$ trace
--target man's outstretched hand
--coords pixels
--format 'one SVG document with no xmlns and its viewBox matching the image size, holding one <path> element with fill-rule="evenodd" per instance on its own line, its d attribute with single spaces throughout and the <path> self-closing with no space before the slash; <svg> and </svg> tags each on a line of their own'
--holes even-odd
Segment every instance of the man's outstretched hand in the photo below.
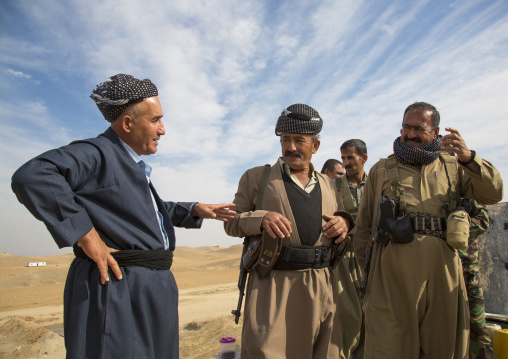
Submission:
<svg viewBox="0 0 508 359">
<path fill-rule="evenodd" d="M 220 220 L 226 222 L 228 219 L 232 219 L 236 213 L 236 212 L 228 208 L 236 206 L 232 203 L 224 204 L 209 204 L 197 203 L 194 207 L 193 211 L 192 216 L 197 217 L 203 218 Z"/>
</svg>

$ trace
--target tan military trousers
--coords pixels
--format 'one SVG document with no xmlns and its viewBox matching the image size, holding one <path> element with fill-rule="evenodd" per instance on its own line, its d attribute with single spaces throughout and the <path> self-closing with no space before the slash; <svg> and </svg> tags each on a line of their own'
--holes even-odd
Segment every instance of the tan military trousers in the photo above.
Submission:
<svg viewBox="0 0 508 359">
<path fill-rule="evenodd" d="M 337 285 L 335 276 L 329 268 L 322 269 L 296 270 L 283 271 L 279 270 L 272 270 L 267 277 L 262 279 L 255 271 L 251 272 L 247 288 L 245 307 L 245 315 L 242 334 L 241 359 L 335 359 L 339 358 L 338 343 L 337 322 L 335 317 L 337 294 Z"/>
<path fill-rule="evenodd" d="M 363 314 L 361 302 L 358 289 L 362 284 L 362 276 L 360 266 L 355 257 L 352 244 L 346 253 L 334 270 L 338 283 L 337 311 L 336 316 L 338 324 L 339 342 L 339 355 L 340 359 L 348 359 L 352 358 L 359 359 L 363 358 L 364 331 L 363 324 Z"/>
<path fill-rule="evenodd" d="M 375 244 L 368 282 L 367 293 L 364 301 L 365 317 L 365 359 L 463 359 L 467 358 L 469 330 L 469 311 L 461 264 L 457 251 L 448 246 L 443 239 L 415 234 L 415 238 L 411 243 L 399 244 L 389 242 L 386 246 Z"/>
</svg>

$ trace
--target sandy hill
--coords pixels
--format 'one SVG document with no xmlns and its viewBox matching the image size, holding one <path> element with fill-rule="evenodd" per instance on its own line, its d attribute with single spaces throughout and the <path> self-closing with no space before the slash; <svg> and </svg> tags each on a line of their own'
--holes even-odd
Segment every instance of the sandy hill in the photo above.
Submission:
<svg viewBox="0 0 508 359">
<path fill-rule="evenodd" d="M 29 257 L 0 253 L 0 358 L 65 358 L 65 350 L 62 337 L 63 317 L 62 309 L 64 284 L 69 266 L 74 258 L 73 254 L 57 255 L 42 257 Z M 241 244 L 226 248 L 208 246 L 193 248 L 184 246 L 176 248 L 172 270 L 174 274 L 180 290 L 179 302 L 181 358 L 214 358 L 218 351 L 218 341 L 220 337 L 231 336 L 240 339 L 242 325 L 235 325 L 230 311 L 236 307 L 238 296 L 237 282 L 238 276 L 238 267 L 242 248 Z M 47 262 L 45 267 L 27 267 L 27 262 Z"/>
</svg>

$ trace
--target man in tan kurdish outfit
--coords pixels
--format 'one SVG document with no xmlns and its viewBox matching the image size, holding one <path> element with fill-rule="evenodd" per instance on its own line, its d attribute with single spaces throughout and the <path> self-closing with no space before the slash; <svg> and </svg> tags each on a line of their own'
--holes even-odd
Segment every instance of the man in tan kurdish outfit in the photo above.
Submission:
<svg viewBox="0 0 508 359">
<path fill-rule="evenodd" d="M 283 111 L 276 125 L 276 135 L 281 136 L 282 157 L 271 167 L 264 191 L 261 209 L 256 207 L 259 186 L 265 167 L 254 167 L 242 175 L 234 201 L 237 214 L 225 227 L 227 234 L 238 237 L 263 235 L 264 241 L 275 241 L 282 238 L 282 247 L 279 258 L 269 273 L 265 277 L 256 270 L 251 270 L 247 287 L 241 349 L 241 358 L 337 359 L 339 354 L 338 345 L 337 323 L 335 319 L 337 292 L 336 280 L 330 268 L 333 244 L 343 241 L 354 226 L 354 219 L 342 209 L 334 182 L 326 176 L 315 171 L 311 161 L 312 155 L 318 150 L 320 142 L 317 136 L 322 127 L 322 121 L 317 111 L 307 105 L 295 104 Z"/>
<path fill-rule="evenodd" d="M 445 217 L 456 208 L 452 203 L 460 197 L 473 199 L 483 204 L 493 204 L 503 199 L 503 185 L 499 172 L 488 162 L 469 149 L 458 131 L 452 128 L 445 128 L 449 133 L 439 138 L 439 114 L 435 107 L 426 103 L 418 102 L 409 106 L 404 113 L 401 134 L 394 142 L 394 156 L 382 159 L 371 168 L 357 217 L 358 229 L 354 241 L 354 249 L 360 264 L 364 261 L 369 240 L 375 236 L 374 224 L 378 207 L 378 200 L 382 195 L 397 199 L 399 211 L 397 220 L 391 222 L 389 239 L 385 244 L 375 241 L 364 303 L 365 319 L 365 359 L 396 358 L 402 359 L 433 358 L 466 358 L 469 332 L 469 312 L 460 258 L 456 250 L 450 246 L 452 237 L 446 232 L 448 222 Z M 393 227 L 394 223 L 410 230 L 401 235 L 400 228 Z M 450 156 L 442 150 L 455 152 L 457 157 Z"/>
<path fill-rule="evenodd" d="M 362 284 L 362 275 L 361 264 L 356 259 L 351 245 L 342 259 L 333 270 L 338 282 L 337 320 L 339 324 L 339 341 L 340 359 L 363 359 L 364 331 L 363 314 L 359 289 Z M 340 198 L 345 210 L 356 218 L 359 205 L 361 201 L 367 178 L 364 167 L 368 157 L 366 143 L 359 139 L 349 139 L 340 146 L 341 156 L 346 172 L 345 176 L 336 180 Z"/>
</svg>

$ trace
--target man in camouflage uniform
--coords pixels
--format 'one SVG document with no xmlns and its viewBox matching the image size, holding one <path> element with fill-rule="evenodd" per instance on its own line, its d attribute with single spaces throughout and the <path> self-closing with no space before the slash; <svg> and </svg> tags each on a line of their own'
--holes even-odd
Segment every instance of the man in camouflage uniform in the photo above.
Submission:
<svg viewBox="0 0 508 359">
<path fill-rule="evenodd" d="M 494 355 L 491 341 L 486 327 L 484 298 L 482 289 L 479 284 L 478 273 L 480 269 L 479 260 L 479 250 L 478 237 L 486 232 L 489 222 L 488 212 L 485 206 L 478 204 L 475 200 L 463 199 L 463 205 L 465 209 L 469 214 L 471 219 L 469 240 L 468 241 L 468 248 L 458 251 L 460 258 L 462 262 L 464 278 L 468 297 L 470 313 L 470 341 L 469 358 L 474 359 L 493 359 Z"/>
</svg>

